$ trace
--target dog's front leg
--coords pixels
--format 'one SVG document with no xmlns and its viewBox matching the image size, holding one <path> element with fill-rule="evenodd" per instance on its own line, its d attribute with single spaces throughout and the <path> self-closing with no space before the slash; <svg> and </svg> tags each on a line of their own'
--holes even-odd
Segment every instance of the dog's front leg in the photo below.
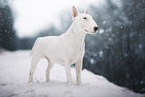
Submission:
<svg viewBox="0 0 145 97">
<path fill-rule="evenodd" d="M 81 76 L 82 64 L 82 59 L 78 60 L 75 64 L 76 72 L 76 81 L 79 86 L 81 82 Z"/>
<path fill-rule="evenodd" d="M 65 69 L 66 73 L 67 81 L 68 84 L 72 84 L 72 80 L 71 71 L 71 64 L 66 63 L 65 65 Z"/>
</svg>

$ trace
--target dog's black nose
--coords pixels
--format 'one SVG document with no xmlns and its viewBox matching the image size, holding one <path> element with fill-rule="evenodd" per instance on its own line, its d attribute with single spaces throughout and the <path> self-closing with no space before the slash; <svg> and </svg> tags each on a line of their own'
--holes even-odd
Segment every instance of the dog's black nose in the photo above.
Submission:
<svg viewBox="0 0 145 97">
<path fill-rule="evenodd" d="M 94 28 L 95 33 L 98 29 L 98 27 L 94 27 Z"/>
</svg>

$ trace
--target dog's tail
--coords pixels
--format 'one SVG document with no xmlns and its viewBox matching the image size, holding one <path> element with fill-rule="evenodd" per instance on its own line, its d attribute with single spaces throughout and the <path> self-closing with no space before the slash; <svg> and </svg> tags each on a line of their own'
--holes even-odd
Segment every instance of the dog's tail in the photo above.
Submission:
<svg viewBox="0 0 145 97">
<path fill-rule="evenodd" d="M 37 44 L 40 39 L 38 38 L 35 42 L 31 51 L 29 56 L 30 58 L 33 53 L 33 51 L 34 51 Z"/>
</svg>

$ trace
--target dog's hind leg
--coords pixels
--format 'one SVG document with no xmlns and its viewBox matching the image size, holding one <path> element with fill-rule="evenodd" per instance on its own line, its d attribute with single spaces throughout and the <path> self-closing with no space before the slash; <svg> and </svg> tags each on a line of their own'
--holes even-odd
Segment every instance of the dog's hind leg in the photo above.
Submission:
<svg viewBox="0 0 145 97">
<path fill-rule="evenodd" d="M 47 83 L 50 79 L 50 75 L 49 77 L 50 74 L 50 71 L 52 68 L 54 64 L 51 63 L 47 57 L 48 62 L 48 66 L 46 70 L 46 81 Z"/>
<path fill-rule="evenodd" d="M 29 81 L 27 82 L 31 83 L 33 81 L 33 77 L 35 69 L 37 64 L 41 58 L 39 55 L 35 56 L 37 55 L 33 55 L 31 61 L 31 68 L 29 74 Z"/>
</svg>

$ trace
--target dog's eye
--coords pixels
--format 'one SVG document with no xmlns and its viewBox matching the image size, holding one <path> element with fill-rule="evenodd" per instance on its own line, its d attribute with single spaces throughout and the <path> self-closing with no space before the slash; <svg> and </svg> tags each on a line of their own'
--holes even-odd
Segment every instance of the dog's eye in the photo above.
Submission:
<svg viewBox="0 0 145 97">
<path fill-rule="evenodd" d="M 85 16 L 83 19 L 87 19 Z"/>
</svg>

